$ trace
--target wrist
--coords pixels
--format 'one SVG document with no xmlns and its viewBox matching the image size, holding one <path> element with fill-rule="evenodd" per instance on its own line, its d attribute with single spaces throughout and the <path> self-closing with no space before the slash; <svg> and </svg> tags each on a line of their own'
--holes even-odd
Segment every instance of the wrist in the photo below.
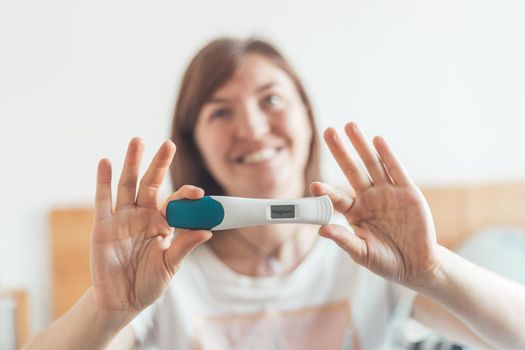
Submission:
<svg viewBox="0 0 525 350">
<path fill-rule="evenodd" d="M 412 289 L 416 290 L 420 292 L 425 292 L 429 290 L 434 290 L 442 285 L 445 281 L 447 275 L 446 270 L 447 262 L 449 258 L 450 251 L 446 248 L 438 244 L 436 244 L 435 250 L 433 254 L 434 256 L 434 262 L 428 270 L 421 274 L 415 279 L 409 282 L 406 286 Z"/>
<path fill-rule="evenodd" d="M 110 311 L 99 308 L 95 296 L 92 286 L 82 296 L 66 313 L 52 323 L 44 330 L 33 338 L 25 345 L 24 349 L 77 349 L 82 350 L 105 349 L 124 326 L 132 320 L 136 313 Z"/>
<path fill-rule="evenodd" d="M 115 334 L 127 325 L 139 313 L 135 311 L 121 310 L 113 310 L 102 307 L 96 298 L 96 294 L 92 286 L 85 293 L 82 298 L 86 301 L 86 312 L 90 313 L 95 324 L 97 326 L 102 330 L 107 331 L 108 334 Z"/>
</svg>

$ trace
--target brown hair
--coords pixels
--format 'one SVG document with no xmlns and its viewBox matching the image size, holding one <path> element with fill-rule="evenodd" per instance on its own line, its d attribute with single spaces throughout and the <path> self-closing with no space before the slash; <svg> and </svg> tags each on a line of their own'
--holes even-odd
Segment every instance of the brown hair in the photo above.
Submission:
<svg viewBox="0 0 525 350">
<path fill-rule="evenodd" d="M 182 79 L 174 115 L 171 138 L 177 144 L 177 151 L 170 170 L 173 187 L 177 189 L 183 185 L 190 184 L 203 188 L 207 195 L 224 195 L 223 190 L 206 167 L 194 140 L 194 131 L 201 108 L 218 88 L 228 81 L 234 73 L 240 61 L 248 54 L 259 54 L 267 58 L 289 76 L 293 82 L 305 106 L 313 132 L 309 155 L 305 169 L 305 196 L 308 191 L 308 186 L 311 181 L 320 180 L 320 146 L 310 101 L 300 80 L 284 57 L 270 44 L 264 41 L 257 39 L 240 40 L 228 38 L 214 40 L 200 50 L 190 63 Z"/>
</svg>

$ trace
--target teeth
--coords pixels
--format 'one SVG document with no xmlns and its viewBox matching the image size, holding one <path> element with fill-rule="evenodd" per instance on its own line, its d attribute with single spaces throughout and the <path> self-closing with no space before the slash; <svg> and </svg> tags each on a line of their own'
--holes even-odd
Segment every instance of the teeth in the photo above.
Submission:
<svg viewBox="0 0 525 350">
<path fill-rule="evenodd" d="M 277 151 L 276 149 L 272 148 L 266 148 L 246 155 L 241 158 L 241 162 L 246 164 L 266 161 L 272 159 L 276 155 Z"/>
</svg>

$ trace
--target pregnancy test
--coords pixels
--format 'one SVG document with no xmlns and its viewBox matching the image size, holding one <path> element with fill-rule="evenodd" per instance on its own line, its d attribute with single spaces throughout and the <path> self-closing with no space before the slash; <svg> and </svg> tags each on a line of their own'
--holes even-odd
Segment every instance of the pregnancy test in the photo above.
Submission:
<svg viewBox="0 0 525 350">
<path fill-rule="evenodd" d="M 259 225 L 287 223 L 300 223 L 324 225 L 329 223 L 333 216 L 333 204 L 327 195 L 322 196 L 287 200 L 279 199 L 262 199 L 225 196 L 205 196 L 197 200 L 183 199 L 172 200 L 167 204 L 166 216 L 169 226 L 182 229 L 224 230 Z"/>
</svg>

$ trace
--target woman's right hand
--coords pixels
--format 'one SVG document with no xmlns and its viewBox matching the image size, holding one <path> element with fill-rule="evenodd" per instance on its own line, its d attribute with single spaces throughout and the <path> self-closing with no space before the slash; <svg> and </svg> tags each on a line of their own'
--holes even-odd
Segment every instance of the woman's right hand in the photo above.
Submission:
<svg viewBox="0 0 525 350">
<path fill-rule="evenodd" d="M 203 230 L 179 231 L 174 239 L 174 230 L 169 227 L 165 218 L 165 206 L 159 206 L 157 198 L 159 188 L 177 149 L 172 141 L 167 141 L 160 147 L 143 177 L 137 190 L 137 182 L 144 145 L 140 139 L 134 137 L 129 144 L 121 176 L 118 185 L 116 205 L 113 210 L 111 183 L 111 163 L 106 159 L 101 160 L 98 167 L 94 225 L 92 232 L 91 257 L 91 270 L 94 295 L 97 305 L 101 310 L 114 312 L 137 313 L 156 300 L 164 293 L 184 257 L 195 247 L 211 238 L 212 232 Z M 170 196 L 169 200 L 177 198 L 198 199 L 204 195 L 204 191 L 197 187 L 186 185 Z"/>
</svg>

